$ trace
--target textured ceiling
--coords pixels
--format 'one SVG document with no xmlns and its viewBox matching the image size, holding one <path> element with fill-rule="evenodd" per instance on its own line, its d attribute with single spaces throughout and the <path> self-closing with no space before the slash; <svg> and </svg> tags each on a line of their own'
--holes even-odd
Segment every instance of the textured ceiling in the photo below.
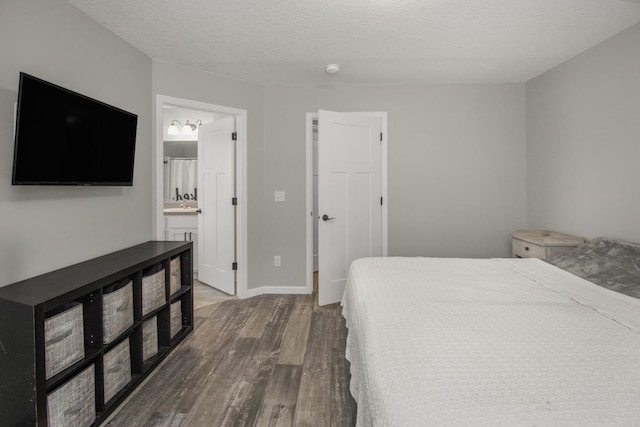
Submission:
<svg viewBox="0 0 640 427">
<path fill-rule="evenodd" d="M 320 85 L 345 83 L 366 84 L 409 84 L 434 83 L 524 82 L 640 21 L 640 0 L 181 0 L 67 0 L 72 4 L 153 58 L 213 72 L 219 75 L 266 85 Z M 335 76 L 324 73 L 324 66 L 329 63 L 341 64 L 341 72 Z"/>
</svg>

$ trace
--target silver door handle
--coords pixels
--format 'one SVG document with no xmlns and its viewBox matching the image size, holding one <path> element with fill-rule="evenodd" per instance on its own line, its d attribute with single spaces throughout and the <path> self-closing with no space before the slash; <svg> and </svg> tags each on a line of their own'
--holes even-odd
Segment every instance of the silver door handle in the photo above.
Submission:
<svg viewBox="0 0 640 427">
<path fill-rule="evenodd" d="M 332 217 L 327 216 L 329 215 L 324 214 L 321 218 L 323 221 L 328 221 L 333 220 L 336 218 Z"/>
</svg>

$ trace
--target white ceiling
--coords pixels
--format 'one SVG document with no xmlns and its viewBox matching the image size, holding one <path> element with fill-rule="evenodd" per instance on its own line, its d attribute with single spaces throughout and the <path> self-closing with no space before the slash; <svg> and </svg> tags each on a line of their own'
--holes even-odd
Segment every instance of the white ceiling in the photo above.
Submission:
<svg viewBox="0 0 640 427">
<path fill-rule="evenodd" d="M 151 57 L 241 80 L 267 85 L 386 84 L 524 82 L 640 21 L 640 0 L 181 0 L 67 0 Z M 341 73 L 327 76 L 323 67 L 329 63 L 341 64 Z"/>
</svg>

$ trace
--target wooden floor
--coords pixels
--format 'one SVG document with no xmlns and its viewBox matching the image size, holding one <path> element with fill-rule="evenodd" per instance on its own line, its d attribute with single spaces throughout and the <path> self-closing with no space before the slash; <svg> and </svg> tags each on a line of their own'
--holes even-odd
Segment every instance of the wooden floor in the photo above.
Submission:
<svg viewBox="0 0 640 427">
<path fill-rule="evenodd" d="M 286 296 L 266 295 L 243 300 L 221 294 L 207 296 L 206 290 L 196 287 L 195 331 L 169 355 L 165 362 L 104 425 L 113 426 L 355 426 L 356 405 L 349 392 L 349 362 L 344 359 L 346 331 L 338 304 L 318 308 L 312 295 Z"/>
</svg>

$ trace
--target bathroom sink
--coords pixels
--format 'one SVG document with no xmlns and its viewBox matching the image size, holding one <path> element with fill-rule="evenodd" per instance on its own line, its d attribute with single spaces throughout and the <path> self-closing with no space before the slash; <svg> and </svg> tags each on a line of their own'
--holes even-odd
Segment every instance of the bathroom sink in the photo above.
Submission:
<svg viewBox="0 0 640 427">
<path fill-rule="evenodd" d="M 193 207 L 178 207 L 174 208 L 166 208 L 163 210 L 164 214 L 196 214 L 198 209 L 199 208 Z"/>
</svg>

